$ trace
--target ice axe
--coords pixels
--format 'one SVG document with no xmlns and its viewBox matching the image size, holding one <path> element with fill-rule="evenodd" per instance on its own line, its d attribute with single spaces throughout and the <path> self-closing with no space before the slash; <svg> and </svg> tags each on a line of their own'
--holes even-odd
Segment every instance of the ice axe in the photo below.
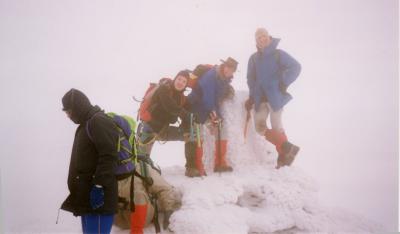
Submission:
<svg viewBox="0 0 400 234">
<path fill-rule="evenodd" d="M 247 134 L 248 126 L 251 115 L 250 110 L 247 110 L 246 119 L 244 129 L 244 141 L 246 144 Z"/>
<path fill-rule="evenodd" d="M 220 166 L 221 164 L 221 159 L 222 155 L 221 148 L 221 129 L 222 125 L 221 127 L 222 121 L 220 120 L 218 120 L 217 125 L 217 161 Z"/>
</svg>

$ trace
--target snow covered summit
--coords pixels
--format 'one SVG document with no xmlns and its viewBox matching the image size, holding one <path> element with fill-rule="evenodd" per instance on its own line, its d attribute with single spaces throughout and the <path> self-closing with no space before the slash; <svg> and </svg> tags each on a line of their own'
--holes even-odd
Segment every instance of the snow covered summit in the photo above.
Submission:
<svg viewBox="0 0 400 234">
<path fill-rule="evenodd" d="M 243 92 L 237 92 L 234 99 L 225 103 L 223 112 L 225 121 L 230 125 L 228 132 L 229 139 L 228 148 L 228 159 L 235 171 L 231 173 L 213 173 L 213 167 L 214 137 L 206 132 L 204 148 L 204 161 L 208 176 L 201 178 L 188 178 L 184 176 L 184 166 L 177 166 L 164 169 L 163 174 L 167 180 L 182 191 L 183 195 L 182 207 L 171 218 L 170 229 L 175 233 L 219 233 L 287 233 L 310 232 L 375 232 L 383 228 L 379 225 L 364 218 L 343 210 L 325 207 L 319 203 L 317 198 L 318 186 L 315 181 L 300 169 L 296 167 L 296 161 L 292 167 L 286 167 L 276 170 L 275 165 L 277 156 L 273 146 L 255 133 L 252 118 L 249 125 L 246 143 L 243 134 L 246 114 L 243 105 L 248 93 Z M 152 227 L 145 230 L 150 233 L 155 231 Z M 303 157 L 300 150 L 299 157 Z"/>
</svg>

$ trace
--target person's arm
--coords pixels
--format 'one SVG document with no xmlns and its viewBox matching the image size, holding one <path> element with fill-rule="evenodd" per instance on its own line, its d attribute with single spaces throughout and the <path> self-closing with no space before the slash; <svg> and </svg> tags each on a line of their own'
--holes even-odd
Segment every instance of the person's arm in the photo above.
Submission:
<svg viewBox="0 0 400 234">
<path fill-rule="evenodd" d="M 301 66 L 299 62 L 297 61 L 287 53 L 285 51 L 279 50 L 280 56 L 280 61 L 282 68 L 282 75 L 281 77 L 283 85 L 287 87 L 296 80 L 299 75 L 301 70 Z"/>
<path fill-rule="evenodd" d="M 215 82 L 216 76 L 215 78 L 216 73 L 214 72 L 209 72 L 204 76 L 200 80 L 198 84 L 201 88 L 202 92 L 202 103 L 205 110 L 209 113 L 213 111 L 216 111 L 217 108 L 216 103 L 217 105 L 216 88 L 216 80 Z"/>
<path fill-rule="evenodd" d="M 115 125 L 111 120 L 104 116 L 94 116 L 88 123 L 89 124 L 89 129 L 91 136 L 92 140 L 99 155 L 93 181 L 94 184 L 103 186 L 104 187 L 110 185 L 114 180 L 115 174 L 115 170 L 117 165 L 118 159 L 117 145 L 118 139 L 118 131 Z"/>
<path fill-rule="evenodd" d="M 159 101 L 164 110 L 171 114 L 172 115 L 176 116 L 180 116 L 184 114 L 186 111 L 183 107 L 178 104 L 178 101 L 182 101 L 183 102 L 185 100 L 175 100 L 170 94 L 171 90 L 165 85 L 161 85 L 163 86 L 160 86 L 159 90 L 157 90 L 159 97 L 158 101 Z"/>
</svg>

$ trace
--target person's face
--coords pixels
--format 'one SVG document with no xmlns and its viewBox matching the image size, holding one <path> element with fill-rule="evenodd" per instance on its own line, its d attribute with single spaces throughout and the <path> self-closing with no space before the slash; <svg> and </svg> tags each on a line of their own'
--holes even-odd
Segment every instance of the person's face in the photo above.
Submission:
<svg viewBox="0 0 400 234">
<path fill-rule="evenodd" d="M 182 91 L 186 88 L 187 84 L 187 80 L 188 81 L 184 76 L 179 76 L 175 79 L 174 84 L 174 86 L 176 90 L 181 91 Z"/>
<path fill-rule="evenodd" d="M 78 120 L 74 117 L 71 109 L 66 109 L 68 110 L 64 110 L 64 111 L 69 119 L 74 122 L 74 123 L 79 124 Z"/>
<path fill-rule="evenodd" d="M 271 42 L 271 39 L 269 35 L 265 34 L 260 34 L 262 35 L 257 36 L 256 40 L 256 44 L 257 48 L 262 49 L 266 48 Z"/>
<path fill-rule="evenodd" d="M 71 119 L 72 114 L 72 110 L 68 109 L 69 110 L 64 110 L 65 114 L 66 112 L 67 117 Z"/>
<path fill-rule="evenodd" d="M 235 71 L 236 70 L 232 67 L 226 66 L 224 66 L 223 71 L 223 75 L 225 79 L 232 78 Z"/>
</svg>

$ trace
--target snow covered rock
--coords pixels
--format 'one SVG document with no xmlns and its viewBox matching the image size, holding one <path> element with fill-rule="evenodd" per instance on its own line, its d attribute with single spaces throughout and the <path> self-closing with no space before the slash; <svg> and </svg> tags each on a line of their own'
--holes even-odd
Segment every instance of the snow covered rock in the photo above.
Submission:
<svg viewBox="0 0 400 234">
<path fill-rule="evenodd" d="M 175 233 L 205 233 L 209 234 L 236 233 L 290 233 L 313 232 L 373 232 L 383 229 L 380 225 L 364 218 L 342 210 L 325 207 L 318 203 L 317 195 L 319 188 L 315 181 L 294 165 L 290 167 L 284 167 L 279 170 L 274 169 L 277 156 L 273 146 L 255 133 L 252 120 L 250 120 L 246 144 L 243 137 L 245 114 L 243 106 L 247 93 L 243 92 L 237 92 L 233 100 L 226 102 L 224 106 L 224 119 L 229 125 L 228 135 L 229 139 L 228 148 L 228 160 L 235 170 L 230 173 L 213 173 L 214 147 L 215 138 L 206 131 L 204 153 L 204 161 L 208 176 L 201 178 L 188 178 L 184 176 L 184 169 L 182 165 L 164 169 L 163 173 L 167 180 L 182 191 L 183 195 L 182 208 L 172 215 L 170 229 Z M 147 228 L 145 232 L 154 232 L 154 228 Z"/>
</svg>

